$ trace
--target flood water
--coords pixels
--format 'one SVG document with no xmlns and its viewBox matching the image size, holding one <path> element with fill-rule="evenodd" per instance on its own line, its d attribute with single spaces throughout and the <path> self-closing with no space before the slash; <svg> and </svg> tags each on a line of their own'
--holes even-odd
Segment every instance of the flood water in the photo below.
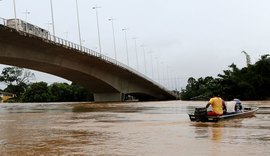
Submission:
<svg viewBox="0 0 270 156">
<path fill-rule="evenodd" d="M 222 156 L 235 155 L 240 156 L 255 155 L 259 156 L 266 155 L 270 155 L 270 101 L 262 102 L 243 102 L 244 106 L 257 106 L 261 108 L 254 117 L 230 120 L 217 123 L 194 123 L 189 121 L 188 113 L 193 112 L 193 109 L 198 106 L 205 106 L 206 102 L 197 102 L 169 101 L 167 102 L 143 102 L 121 103 L 104 103 L 100 104 L 88 103 L 72 103 L 40 104 L 36 103 L 30 104 L 0 104 L 0 155 L 21 155 L 100 155 L 104 156 L 109 155 L 125 156 L 150 155 L 156 156 L 193 155 Z"/>
</svg>

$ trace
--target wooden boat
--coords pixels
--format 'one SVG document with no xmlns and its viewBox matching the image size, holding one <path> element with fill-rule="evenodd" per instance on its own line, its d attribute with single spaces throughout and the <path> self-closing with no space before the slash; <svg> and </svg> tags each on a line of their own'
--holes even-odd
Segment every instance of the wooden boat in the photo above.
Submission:
<svg viewBox="0 0 270 156">
<path fill-rule="evenodd" d="M 249 108 L 245 108 L 241 111 L 239 112 L 229 113 L 231 114 L 226 114 L 219 116 L 207 116 L 207 109 L 205 108 L 195 108 L 195 110 L 193 114 L 189 114 L 189 117 L 192 122 L 217 122 L 223 120 L 239 118 L 248 117 L 254 116 L 258 108 L 254 108 L 248 107 Z"/>
</svg>

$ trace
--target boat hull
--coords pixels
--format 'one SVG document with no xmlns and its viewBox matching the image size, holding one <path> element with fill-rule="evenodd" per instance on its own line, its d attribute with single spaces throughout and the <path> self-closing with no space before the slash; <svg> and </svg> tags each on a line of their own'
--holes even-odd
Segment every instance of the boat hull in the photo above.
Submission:
<svg viewBox="0 0 270 156">
<path fill-rule="evenodd" d="M 189 114 L 189 117 L 192 122 L 218 122 L 224 120 L 240 118 L 250 117 L 255 115 L 257 110 L 259 109 L 257 108 L 246 108 L 241 112 L 234 113 L 232 114 L 228 114 L 220 116 L 215 116 L 199 115 Z"/>
</svg>

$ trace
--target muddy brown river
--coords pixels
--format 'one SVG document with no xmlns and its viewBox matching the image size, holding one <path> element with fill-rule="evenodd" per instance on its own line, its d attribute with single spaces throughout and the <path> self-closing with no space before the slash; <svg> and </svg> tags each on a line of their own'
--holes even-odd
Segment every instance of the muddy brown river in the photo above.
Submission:
<svg viewBox="0 0 270 156">
<path fill-rule="evenodd" d="M 261 102 L 251 101 L 247 101 L 243 102 L 244 106 L 256 106 L 260 108 L 255 117 L 230 120 L 217 123 L 193 123 L 189 121 L 188 113 L 198 106 L 205 106 L 206 102 L 197 102 L 169 101 L 167 102 L 142 102 L 120 103 L 104 103 L 100 104 L 90 103 L 42 103 L 20 104 L 0 104 L 0 156 L 7 156 L 42 155 L 46 156 L 63 155 L 70 156 L 70 155 L 126 156 L 135 156 L 139 155 L 156 156 L 189 156 L 193 155 L 208 156 L 226 156 L 230 155 L 245 156 L 251 155 L 264 156 L 270 155 L 270 101 Z"/>
</svg>

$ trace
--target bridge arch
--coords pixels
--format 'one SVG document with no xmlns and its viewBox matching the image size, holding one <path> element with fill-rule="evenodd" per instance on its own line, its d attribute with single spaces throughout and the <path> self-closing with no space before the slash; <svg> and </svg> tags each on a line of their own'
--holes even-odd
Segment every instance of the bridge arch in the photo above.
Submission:
<svg viewBox="0 0 270 156">
<path fill-rule="evenodd" d="M 89 89 L 90 92 L 94 93 L 95 99 L 97 101 L 119 101 L 123 100 L 123 95 L 126 94 L 141 95 L 137 97 L 144 99 L 148 99 L 148 97 L 154 98 L 159 100 L 176 99 L 176 97 L 166 90 L 148 79 L 128 69 L 113 63 L 103 58 L 105 56 L 91 55 L 87 52 L 83 52 L 77 48 L 72 48 L 65 45 L 54 42 L 50 40 L 38 37 L 24 32 L 16 31 L 15 29 L 0 25 L 0 63 L 10 65 L 17 66 L 44 72 L 61 77 L 76 83 Z"/>
</svg>

